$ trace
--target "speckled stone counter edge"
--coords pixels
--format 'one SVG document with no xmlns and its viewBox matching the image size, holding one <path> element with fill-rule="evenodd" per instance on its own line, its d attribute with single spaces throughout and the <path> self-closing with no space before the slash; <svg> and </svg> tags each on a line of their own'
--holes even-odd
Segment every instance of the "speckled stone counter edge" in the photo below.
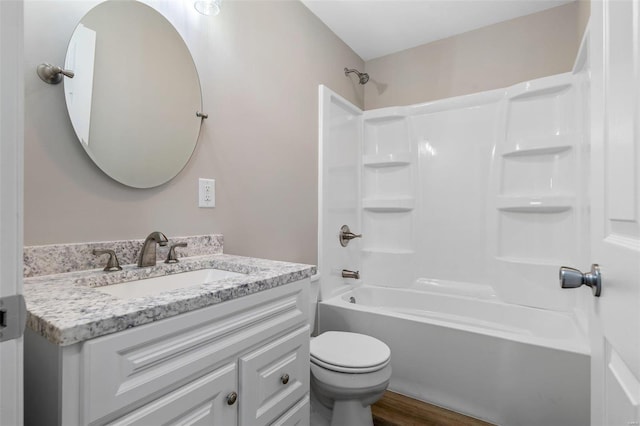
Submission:
<svg viewBox="0 0 640 426">
<path fill-rule="evenodd" d="M 244 296 L 307 278 L 316 273 L 315 266 L 221 254 L 184 258 L 177 264 L 167 265 L 163 263 L 151 268 L 140 268 L 130 265 L 115 274 L 96 270 L 40 276 L 25 279 L 24 292 L 28 311 L 27 326 L 54 344 L 65 346 L 113 333 Z M 121 299 L 100 291 L 99 286 L 153 276 L 158 276 L 204 268 L 216 268 L 246 274 L 245 276 L 225 279 L 214 282 L 133 299 Z"/>
<path fill-rule="evenodd" d="M 24 278 L 94 269 L 105 267 L 108 256 L 96 256 L 91 252 L 95 249 L 111 249 L 115 251 L 121 265 L 131 264 L 135 263 L 144 239 L 114 241 L 30 246 L 24 247 Z M 171 244 L 186 242 L 188 247 L 177 248 L 176 252 L 179 258 L 215 254 L 221 254 L 223 250 L 223 236 L 219 234 L 180 237 L 167 236 L 170 244 L 164 247 L 157 246 L 157 259 L 164 262 Z"/>
</svg>

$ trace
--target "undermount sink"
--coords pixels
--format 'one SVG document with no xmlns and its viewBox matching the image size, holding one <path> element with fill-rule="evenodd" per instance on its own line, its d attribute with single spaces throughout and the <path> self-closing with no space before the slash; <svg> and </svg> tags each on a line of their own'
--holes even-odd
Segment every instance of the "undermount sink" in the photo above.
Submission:
<svg viewBox="0 0 640 426">
<path fill-rule="evenodd" d="M 158 277 L 150 278 L 110 285 L 94 288 L 99 291 L 113 296 L 125 299 L 130 299 L 149 296 L 172 290 L 193 287 L 225 279 L 246 276 L 246 274 L 211 268 L 178 273 Z"/>
</svg>

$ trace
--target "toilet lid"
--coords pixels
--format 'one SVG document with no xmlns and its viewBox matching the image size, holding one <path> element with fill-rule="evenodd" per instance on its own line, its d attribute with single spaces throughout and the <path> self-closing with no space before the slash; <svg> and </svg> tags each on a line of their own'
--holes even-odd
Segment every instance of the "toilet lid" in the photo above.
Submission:
<svg viewBox="0 0 640 426">
<path fill-rule="evenodd" d="M 387 345 L 379 340 L 370 336 L 356 333 L 331 331 L 322 334 L 311 340 L 310 346 L 311 362 L 334 371 L 355 372 L 364 370 L 368 372 L 380 369 L 389 363 L 391 351 Z"/>
</svg>

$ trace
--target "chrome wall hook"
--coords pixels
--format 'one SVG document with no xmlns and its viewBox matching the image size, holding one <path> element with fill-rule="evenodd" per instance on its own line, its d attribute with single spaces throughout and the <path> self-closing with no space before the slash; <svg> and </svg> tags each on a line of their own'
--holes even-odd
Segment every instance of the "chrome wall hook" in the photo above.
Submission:
<svg viewBox="0 0 640 426">
<path fill-rule="evenodd" d="M 198 111 L 196 112 L 196 116 L 203 119 L 207 119 L 208 118 L 208 114 Z"/>
<path fill-rule="evenodd" d="M 73 78 L 75 74 L 73 71 L 64 69 L 60 67 L 56 66 L 46 63 L 43 63 L 37 66 L 37 73 L 40 78 L 45 82 L 49 84 L 59 84 L 63 79 L 63 75 L 69 78 Z"/>
</svg>

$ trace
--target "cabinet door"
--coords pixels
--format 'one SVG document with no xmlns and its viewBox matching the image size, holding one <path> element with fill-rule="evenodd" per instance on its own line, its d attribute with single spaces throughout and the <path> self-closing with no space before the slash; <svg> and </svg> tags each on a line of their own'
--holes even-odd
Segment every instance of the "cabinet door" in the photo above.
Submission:
<svg viewBox="0 0 640 426">
<path fill-rule="evenodd" d="M 307 325 L 273 341 L 248 354 L 241 357 L 239 361 L 240 375 L 240 393 L 239 419 L 242 426 L 260 426 L 269 424 L 288 410 L 309 391 L 309 326 Z"/>
<path fill-rule="evenodd" d="M 109 423 L 110 426 L 137 425 L 141 426 L 158 425 L 166 425 L 231 426 L 237 423 L 237 405 L 228 403 L 227 396 L 237 389 L 237 372 L 236 363 L 228 364 L 193 381 L 160 398 L 145 405 Z"/>
<path fill-rule="evenodd" d="M 308 393 L 307 395 L 282 416 L 274 422 L 271 426 L 308 426 L 310 423 L 310 398 Z"/>
</svg>

